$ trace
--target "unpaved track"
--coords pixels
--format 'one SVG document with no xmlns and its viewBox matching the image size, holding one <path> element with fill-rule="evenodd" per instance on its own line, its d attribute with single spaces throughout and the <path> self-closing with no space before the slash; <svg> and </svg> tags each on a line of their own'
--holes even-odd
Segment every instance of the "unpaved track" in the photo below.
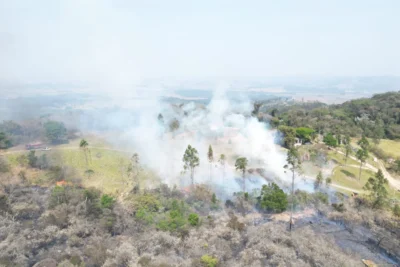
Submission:
<svg viewBox="0 0 400 267">
<path fill-rule="evenodd" d="M 377 162 L 383 174 L 388 180 L 389 184 L 397 190 L 400 190 L 400 180 L 398 180 L 391 176 L 389 172 L 386 169 L 381 160 L 378 160 Z M 374 171 L 372 172 L 377 172 L 378 170 L 379 169 L 375 167 L 368 163 L 366 163 L 363 165 L 363 169 L 364 168 Z M 352 159 L 358 162 L 360 162 L 357 158 L 353 156 L 348 156 Z M 334 150 L 340 154 L 345 155 L 342 151 Z"/>
</svg>

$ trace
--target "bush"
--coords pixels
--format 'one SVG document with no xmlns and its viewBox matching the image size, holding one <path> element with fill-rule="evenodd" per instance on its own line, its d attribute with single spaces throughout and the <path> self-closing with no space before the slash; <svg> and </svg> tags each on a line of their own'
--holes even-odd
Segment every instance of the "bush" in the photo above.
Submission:
<svg viewBox="0 0 400 267">
<path fill-rule="evenodd" d="M 102 207 L 102 208 L 106 208 L 111 209 L 115 202 L 115 199 L 113 197 L 106 194 L 102 195 L 100 202 Z"/>
<path fill-rule="evenodd" d="M 356 178 L 356 175 L 346 170 L 342 170 L 344 169 L 340 170 L 341 172 L 347 176 L 352 178 Z"/>
<path fill-rule="evenodd" d="M 280 212 L 285 211 L 288 203 L 287 196 L 283 191 L 277 184 L 273 183 L 272 183 L 268 185 L 263 185 L 259 199 L 259 207 L 264 210 L 278 212 Z"/>
<path fill-rule="evenodd" d="M 10 168 L 9 169 L 9 165 L 5 158 L 2 156 L 0 156 L 0 173 L 3 172 L 3 173 L 8 172 Z"/>
<path fill-rule="evenodd" d="M 345 210 L 344 204 L 342 203 L 333 203 L 332 206 L 336 211 L 340 212 L 344 212 Z"/>
<path fill-rule="evenodd" d="M 143 222 L 147 224 L 149 224 L 153 223 L 154 219 L 153 218 L 153 214 L 145 209 L 146 208 L 141 208 L 137 211 L 136 212 L 135 217 Z"/>
<path fill-rule="evenodd" d="M 327 145 L 333 147 L 337 147 L 337 139 L 330 133 L 328 134 L 323 138 L 323 142 Z"/>
<path fill-rule="evenodd" d="M 199 225 L 199 218 L 198 214 L 194 213 L 190 213 L 192 214 L 189 214 L 188 220 L 190 224 L 190 225 L 195 226 Z"/>
<path fill-rule="evenodd" d="M 395 216 L 400 217 L 400 205 L 399 204 L 395 204 L 394 209 L 393 207 L 393 212 Z"/>
<path fill-rule="evenodd" d="M 210 267 L 216 267 L 218 263 L 218 259 L 214 257 L 210 256 L 206 254 L 201 257 L 201 264 L 202 262 L 205 266 Z"/>
</svg>

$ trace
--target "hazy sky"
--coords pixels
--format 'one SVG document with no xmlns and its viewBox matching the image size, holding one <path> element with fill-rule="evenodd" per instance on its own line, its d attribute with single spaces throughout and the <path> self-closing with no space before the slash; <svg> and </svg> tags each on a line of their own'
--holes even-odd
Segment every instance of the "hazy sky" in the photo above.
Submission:
<svg viewBox="0 0 400 267">
<path fill-rule="evenodd" d="M 400 1 L 337 0 L 327 1 L 283 1 L 255 1 L 181 0 L 138 1 L 68 0 L 63 1 L 51 0 L 24 1 L 14 0 L 0 0 L 0 80 L 32 82 L 77 81 L 93 81 L 106 80 L 123 83 L 146 78 L 173 77 L 182 78 L 227 76 L 232 77 L 317 75 L 335 76 L 340 75 L 400 75 Z"/>
</svg>

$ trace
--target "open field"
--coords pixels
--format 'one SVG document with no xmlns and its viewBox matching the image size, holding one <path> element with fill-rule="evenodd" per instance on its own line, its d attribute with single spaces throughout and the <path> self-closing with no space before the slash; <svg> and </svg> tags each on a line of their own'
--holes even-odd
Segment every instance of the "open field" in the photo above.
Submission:
<svg viewBox="0 0 400 267">
<path fill-rule="evenodd" d="M 387 153 L 391 155 L 396 158 L 399 157 L 400 157 L 400 141 L 396 141 L 392 140 L 382 139 L 379 144 L 378 147 L 382 149 Z"/>
<path fill-rule="evenodd" d="M 107 193 L 115 194 L 124 192 L 133 186 L 132 178 L 129 178 L 127 174 L 127 168 L 130 160 L 131 154 L 126 152 L 106 148 L 106 144 L 100 140 L 95 140 L 87 139 L 90 145 L 96 146 L 92 148 L 89 147 L 90 151 L 88 155 L 88 163 L 86 163 L 84 152 L 79 149 L 79 140 L 75 140 L 67 144 L 53 147 L 51 151 L 36 151 L 36 155 L 39 157 L 45 154 L 48 160 L 54 165 L 69 169 L 65 179 L 80 180 L 81 184 L 86 187 L 92 186 L 98 188 Z M 5 155 L 8 161 L 17 174 L 22 168 L 26 173 L 28 179 L 33 183 L 40 184 L 47 184 L 51 175 L 51 171 L 43 171 L 30 168 L 26 168 L 27 161 L 21 162 L 22 156 L 28 154 L 28 151 L 16 151 Z M 158 180 L 156 175 L 144 167 L 139 173 L 137 179 L 142 187 Z M 88 175 L 84 172 L 88 169 L 93 170 L 93 174 Z"/>
</svg>

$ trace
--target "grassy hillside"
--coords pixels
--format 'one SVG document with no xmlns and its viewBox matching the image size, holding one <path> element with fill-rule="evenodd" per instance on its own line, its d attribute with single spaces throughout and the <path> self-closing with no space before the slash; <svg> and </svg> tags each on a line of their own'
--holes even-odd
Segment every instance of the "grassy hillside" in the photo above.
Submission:
<svg viewBox="0 0 400 267">
<path fill-rule="evenodd" d="M 77 141 L 68 144 L 55 147 L 49 151 L 36 151 L 36 156 L 40 157 L 45 154 L 52 166 L 61 166 L 66 180 L 71 179 L 76 180 L 78 179 L 83 186 L 88 187 L 92 186 L 100 189 L 105 192 L 114 194 L 123 192 L 132 187 L 132 181 L 127 174 L 127 168 L 132 154 L 125 152 L 106 148 L 104 143 L 96 139 L 93 143 L 96 147 L 90 149 L 88 165 L 86 163 L 84 152 L 78 148 Z M 28 168 L 27 159 L 23 157 L 28 154 L 28 151 L 18 151 L 6 154 L 7 159 L 16 174 L 22 170 L 26 173 L 27 179 L 36 184 L 45 184 L 54 183 L 54 172 L 51 170 L 41 170 Z M 157 180 L 156 175 L 144 167 L 137 177 L 141 186 L 145 186 Z M 93 174 L 89 175 L 84 172 L 88 169 L 93 170 Z M 91 139 L 88 143 L 92 144 Z M 56 176 L 61 176 L 57 173 Z"/>
</svg>

